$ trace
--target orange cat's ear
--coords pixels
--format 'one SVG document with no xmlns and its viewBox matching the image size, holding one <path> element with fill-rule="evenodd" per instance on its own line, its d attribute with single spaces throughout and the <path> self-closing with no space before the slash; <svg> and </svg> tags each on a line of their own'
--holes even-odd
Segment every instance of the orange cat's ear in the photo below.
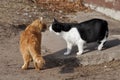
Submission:
<svg viewBox="0 0 120 80">
<path fill-rule="evenodd" d="M 40 22 L 40 21 L 41 20 L 37 19 L 31 23 L 31 26 L 38 26 Z"/>
<path fill-rule="evenodd" d="M 41 20 L 39 21 L 43 21 L 43 17 L 38 18 Z"/>
</svg>

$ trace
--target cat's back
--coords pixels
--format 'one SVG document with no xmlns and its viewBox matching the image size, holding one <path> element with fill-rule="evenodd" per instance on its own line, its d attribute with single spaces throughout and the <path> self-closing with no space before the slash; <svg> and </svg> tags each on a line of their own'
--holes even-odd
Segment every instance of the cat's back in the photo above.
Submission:
<svg viewBox="0 0 120 80">
<path fill-rule="evenodd" d="M 41 35 L 42 37 L 41 33 L 38 33 L 37 30 L 36 32 L 34 28 L 28 27 L 29 28 L 25 28 L 27 29 L 21 33 L 21 41 L 20 39 L 21 44 L 25 45 L 24 44 L 26 45 L 39 44 L 41 40 Z"/>
<path fill-rule="evenodd" d="M 20 44 L 23 45 L 28 43 L 28 41 L 32 35 L 31 30 L 29 25 L 22 33 L 21 31 L 20 40 Z"/>
</svg>

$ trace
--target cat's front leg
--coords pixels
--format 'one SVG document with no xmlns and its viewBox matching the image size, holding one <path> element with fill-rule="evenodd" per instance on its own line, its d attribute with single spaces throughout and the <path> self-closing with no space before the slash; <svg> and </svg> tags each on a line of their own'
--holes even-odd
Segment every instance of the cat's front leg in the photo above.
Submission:
<svg viewBox="0 0 120 80">
<path fill-rule="evenodd" d="M 71 51 L 72 47 L 72 43 L 71 43 L 67 41 L 66 40 L 67 44 L 67 51 L 63 54 L 65 55 L 69 55 Z"/>
</svg>

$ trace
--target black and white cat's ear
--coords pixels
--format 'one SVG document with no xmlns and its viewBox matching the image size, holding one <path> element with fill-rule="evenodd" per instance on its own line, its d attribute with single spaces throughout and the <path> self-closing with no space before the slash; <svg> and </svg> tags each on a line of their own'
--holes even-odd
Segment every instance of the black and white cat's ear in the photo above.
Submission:
<svg viewBox="0 0 120 80">
<path fill-rule="evenodd" d="M 58 22 L 54 17 L 53 23 L 54 22 Z"/>
</svg>

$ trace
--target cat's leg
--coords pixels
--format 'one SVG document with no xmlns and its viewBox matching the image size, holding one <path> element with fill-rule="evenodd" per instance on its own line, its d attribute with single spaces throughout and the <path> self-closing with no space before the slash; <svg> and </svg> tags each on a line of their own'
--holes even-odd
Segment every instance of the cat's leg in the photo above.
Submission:
<svg viewBox="0 0 120 80">
<path fill-rule="evenodd" d="M 73 44 L 67 41 L 66 40 L 67 44 L 67 51 L 63 54 L 65 55 L 69 55 L 71 51 L 72 47 Z"/>
<path fill-rule="evenodd" d="M 81 55 L 83 52 L 83 47 L 85 43 L 84 41 L 79 41 L 77 42 L 78 50 L 77 55 Z"/>
<path fill-rule="evenodd" d="M 29 65 L 29 63 L 31 59 L 31 58 L 30 54 L 26 51 L 23 55 L 24 65 L 23 63 L 22 69 L 27 69 Z"/>
<path fill-rule="evenodd" d="M 38 70 L 38 66 L 36 61 L 34 61 L 34 66 L 36 70 Z"/>
<path fill-rule="evenodd" d="M 103 47 L 105 42 L 107 41 L 107 40 L 106 36 L 104 39 L 100 41 L 100 43 L 98 47 L 98 50 L 102 50 Z"/>
<path fill-rule="evenodd" d="M 38 66 L 37 63 L 41 60 L 36 56 L 41 53 L 38 52 L 40 51 L 34 50 L 36 49 L 32 46 L 33 47 L 29 47 L 29 49 L 31 56 L 32 56 L 35 69 L 38 70 Z"/>
</svg>

